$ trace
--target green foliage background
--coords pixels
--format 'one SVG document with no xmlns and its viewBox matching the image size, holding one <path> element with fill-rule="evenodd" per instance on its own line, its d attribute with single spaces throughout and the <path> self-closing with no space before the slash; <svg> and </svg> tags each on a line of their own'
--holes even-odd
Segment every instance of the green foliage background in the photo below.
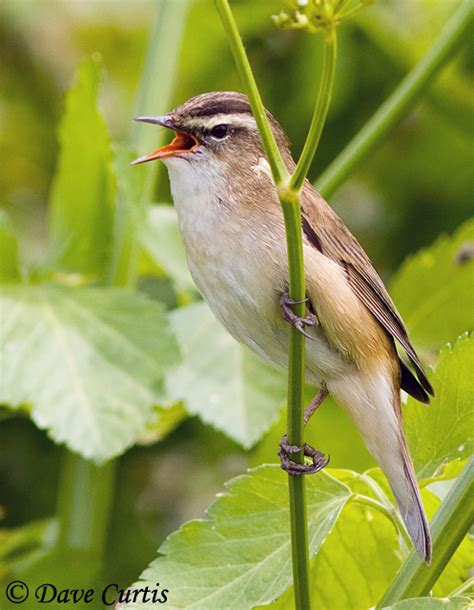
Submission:
<svg viewBox="0 0 474 610">
<path fill-rule="evenodd" d="M 0 5 L 0 151 L 0 281 L 24 283 L 1 287 L 0 334 L 4 349 L 0 384 L 2 408 L 0 432 L 0 580 L 18 573 L 34 574 L 41 561 L 62 580 L 72 567 L 55 553 L 57 492 L 66 452 L 58 443 L 100 463 L 119 456 L 115 491 L 110 506 L 101 581 L 130 585 L 153 559 L 163 539 L 187 520 L 201 517 L 224 482 L 251 466 L 257 469 L 229 483 L 229 495 L 216 501 L 205 524 L 190 523 L 166 542 L 156 568 L 188 604 L 196 572 L 185 578 L 182 548 L 192 538 L 191 565 L 216 522 L 227 537 L 234 519 L 243 518 L 251 489 L 261 487 L 274 511 L 285 498 L 284 477 L 275 467 L 259 465 L 276 463 L 275 448 L 284 428 L 285 377 L 250 354 L 225 334 L 198 297 L 187 271 L 163 169 L 155 186 L 141 168 L 129 168 L 130 142 L 148 152 L 161 134 L 141 125 L 129 136 L 155 2 L 31 2 L 7 0 Z M 443 460 L 468 457 L 471 448 L 466 441 L 472 428 L 472 342 L 463 333 L 473 328 L 472 262 L 459 255 L 474 241 L 470 196 L 472 189 L 472 135 L 467 128 L 472 100 L 472 58 L 464 51 L 449 64 L 423 98 L 330 201 L 359 239 L 386 280 L 425 362 L 438 366 L 432 375 L 439 395 L 429 409 L 410 400 L 404 409 L 412 449 L 421 479 L 440 473 Z M 316 179 L 428 48 L 458 3 L 396 0 L 372 5 L 342 29 L 333 103 L 310 178 Z M 322 47 L 319 38 L 275 29 L 268 16 L 282 8 L 279 0 L 243 1 L 232 3 L 266 104 L 288 132 L 296 155 L 303 144 L 317 88 Z M 313 564 L 319 608 L 368 607 L 378 600 L 400 563 L 400 551 L 388 556 L 379 549 L 398 544 L 392 524 L 375 511 L 368 522 L 365 508 L 350 502 Z M 241 88 L 212 2 L 197 0 L 189 8 L 176 72 L 166 73 L 174 45 L 181 41 L 179 19 L 161 33 L 163 58 L 161 72 L 148 75 L 149 87 L 173 106 L 202 91 Z M 361 473 L 375 464 L 338 405 L 328 401 L 312 425 L 307 440 L 331 455 L 331 472 L 310 483 L 310 516 L 339 510 L 359 483 L 344 468 Z M 434 594 L 445 597 L 465 579 L 470 557 L 466 540 L 438 584 Z M 276 576 L 261 569 L 243 604 L 268 604 L 290 584 L 279 581 L 274 589 L 264 586 Z M 255 548 L 282 555 L 270 568 L 289 576 L 284 549 L 255 541 L 256 531 L 263 535 L 268 517 L 247 523 Z M 128 290 L 134 280 L 123 270 L 123 260 L 137 259 L 139 292 Z M 324 504 L 325 485 L 339 489 L 340 506 Z M 342 585 L 331 564 L 352 565 Z M 440 500 L 427 489 L 424 498 L 433 513 Z M 383 574 L 366 578 L 375 560 L 384 564 Z M 332 528 L 314 535 L 313 553 Z M 153 206 L 134 205 L 151 191 Z M 215 607 L 231 607 L 232 590 Z M 288 593 L 274 607 L 290 608 Z M 224 560 L 219 552 L 209 560 L 219 566 Z M 447 483 L 437 482 L 439 496 L 446 493 Z M 224 571 L 215 588 L 229 581 Z M 240 530 L 234 542 L 243 551 Z"/>
</svg>

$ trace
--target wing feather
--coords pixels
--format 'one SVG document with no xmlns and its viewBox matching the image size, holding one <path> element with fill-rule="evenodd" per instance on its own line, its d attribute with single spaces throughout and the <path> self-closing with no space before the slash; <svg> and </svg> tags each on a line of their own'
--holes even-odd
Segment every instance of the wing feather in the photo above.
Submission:
<svg viewBox="0 0 474 610">
<path fill-rule="evenodd" d="M 333 211 L 315 191 L 307 188 L 303 191 L 302 208 L 302 218 L 303 230 L 308 241 L 322 253 L 341 265 L 346 271 L 349 284 L 354 292 L 362 302 L 394 340 L 402 346 L 414 368 L 418 380 L 410 373 L 405 364 L 401 363 L 401 381 L 403 389 L 419 400 L 429 402 L 428 394 L 434 395 L 433 388 L 428 380 L 418 357 L 410 341 L 404 323 L 384 285 L 361 246 Z"/>
</svg>

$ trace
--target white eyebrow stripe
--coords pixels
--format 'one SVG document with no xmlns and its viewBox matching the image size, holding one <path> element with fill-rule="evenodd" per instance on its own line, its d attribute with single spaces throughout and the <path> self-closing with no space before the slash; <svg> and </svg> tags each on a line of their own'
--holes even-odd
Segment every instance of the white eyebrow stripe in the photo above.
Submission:
<svg viewBox="0 0 474 610">
<path fill-rule="evenodd" d="M 248 114 L 229 114 L 221 113 L 207 117 L 205 116 L 192 118 L 186 121 L 186 126 L 193 128 L 199 128 L 207 130 L 210 130 L 217 125 L 222 124 L 229 124 L 234 127 L 244 127 L 256 129 L 256 123 L 254 117 Z"/>
</svg>

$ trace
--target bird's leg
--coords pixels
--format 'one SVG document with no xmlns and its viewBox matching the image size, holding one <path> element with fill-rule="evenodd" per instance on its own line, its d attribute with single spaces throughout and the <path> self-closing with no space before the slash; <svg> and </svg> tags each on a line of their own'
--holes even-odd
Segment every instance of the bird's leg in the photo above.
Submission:
<svg viewBox="0 0 474 610">
<path fill-rule="evenodd" d="M 319 322 L 314 312 L 308 311 L 306 317 L 300 317 L 295 314 L 291 306 L 303 302 L 307 302 L 308 298 L 304 299 L 304 301 L 293 301 L 289 296 L 288 291 L 285 291 L 280 298 L 280 302 L 283 312 L 284 319 L 295 327 L 300 332 L 309 339 L 313 339 L 313 337 L 304 330 L 304 326 L 317 326 Z"/>
<path fill-rule="evenodd" d="M 289 475 L 296 476 L 315 473 L 323 469 L 329 462 L 323 453 L 317 450 L 306 443 L 301 447 L 290 445 L 285 434 L 280 441 L 278 452 L 281 462 L 281 468 L 286 471 Z M 306 424 L 317 409 L 322 403 L 328 394 L 327 386 L 323 382 L 320 390 L 316 395 L 305 410 L 304 415 L 304 423 Z M 305 456 L 312 458 L 312 464 L 299 464 L 291 459 L 291 454 L 303 451 Z"/>
<path fill-rule="evenodd" d="M 304 424 L 306 425 L 312 416 L 328 395 L 328 390 L 324 382 L 322 382 L 321 387 L 319 391 L 311 401 L 305 410 L 304 415 Z"/>
</svg>

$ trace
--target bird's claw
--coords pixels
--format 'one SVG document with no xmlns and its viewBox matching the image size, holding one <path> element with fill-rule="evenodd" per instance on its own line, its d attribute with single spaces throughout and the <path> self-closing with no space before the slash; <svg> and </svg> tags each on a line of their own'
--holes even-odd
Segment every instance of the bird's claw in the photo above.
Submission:
<svg viewBox="0 0 474 610">
<path fill-rule="evenodd" d="M 285 434 L 280 441 L 278 452 L 281 462 L 281 468 L 287 472 L 290 476 L 297 476 L 316 473 L 326 467 L 329 462 L 329 457 L 327 460 L 324 454 L 306 443 L 301 447 L 290 445 Z M 300 464 L 291 460 L 290 455 L 301 451 L 303 451 L 305 456 L 312 458 L 312 464 Z"/>
<path fill-rule="evenodd" d="M 290 298 L 288 292 L 283 292 L 280 302 L 283 312 L 284 319 L 291 324 L 302 334 L 309 339 L 313 339 L 315 338 L 305 331 L 304 327 L 309 326 L 316 327 L 319 323 L 317 316 L 312 312 L 307 312 L 306 316 L 302 317 L 297 316 L 292 310 L 291 305 L 303 303 L 308 301 L 308 297 L 302 301 L 295 301 Z"/>
</svg>

